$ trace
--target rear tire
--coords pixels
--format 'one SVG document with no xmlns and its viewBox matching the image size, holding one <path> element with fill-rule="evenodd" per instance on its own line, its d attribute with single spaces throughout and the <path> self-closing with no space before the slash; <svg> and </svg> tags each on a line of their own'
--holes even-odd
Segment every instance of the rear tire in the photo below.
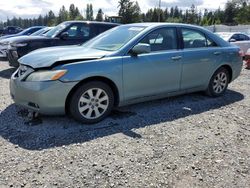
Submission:
<svg viewBox="0 0 250 188">
<path fill-rule="evenodd" d="M 212 97 L 218 97 L 224 94 L 228 86 L 229 82 L 229 73 L 227 69 L 223 67 L 221 67 L 215 72 L 210 80 L 208 87 L 206 91 L 206 94 Z"/>
<path fill-rule="evenodd" d="M 77 88 L 77 89 L 72 95 L 70 100 L 69 107 L 70 112 L 73 117 L 73 118 L 82 123 L 87 124 L 93 124 L 98 122 L 102 120 L 107 116 L 108 116 L 113 108 L 114 104 L 114 95 L 112 89 L 106 84 L 102 82 L 96 81 L 91 81 Z"/>
</svg>

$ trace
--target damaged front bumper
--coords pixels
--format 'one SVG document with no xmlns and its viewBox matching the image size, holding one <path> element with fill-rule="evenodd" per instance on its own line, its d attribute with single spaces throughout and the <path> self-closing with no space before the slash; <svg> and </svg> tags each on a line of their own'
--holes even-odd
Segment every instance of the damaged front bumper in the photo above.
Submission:
<svg viewBox="0 0 250 188">
<path fill-rule="evenodd" d="M 21 79 L 24 77 L 20 76 L 19 69 L 12 75 L 10 82 L 10 93 L 12 98 L 16 104 L 24 107 L 30 110 L 43 114 L 52 115 L 56 115 L 65 114 L 65 108 L 66 102 L 68 95 L 73 87 L 78 83 L 74 82 L 62 82 L 58 80 L 54 81 L 29 82 Z"/>
</svg>

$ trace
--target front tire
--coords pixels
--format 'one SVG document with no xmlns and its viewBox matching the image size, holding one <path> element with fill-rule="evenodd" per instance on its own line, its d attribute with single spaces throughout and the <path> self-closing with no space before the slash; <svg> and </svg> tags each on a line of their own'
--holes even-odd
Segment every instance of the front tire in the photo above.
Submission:
<svg viewBox="0 0 250 188">
<path fill-rule="evenodd" d="M 73 116 L 73 118 L 82 123 L 87 124 L 91 124 L 96 123 L 102 120 L 107 116 L 108 116 L 113 108 L 114 104 L 114 95 L 110 87 L 106 84 L 102 82 L 96 81 L 91 81 L 77 88 L 77 89 L 73 94 L 71 97 L 69 106 L 71 115 Z"/>
<path fill-rule="evenodd" d="M 228 86 L 229 82 L 229 73 L 227 69 L 223 67 L 221 67 L 215 72 L 210 80 L 209 85 L 206 91 L 206 94 L 212 97 L 218 97 L 224 94 Z"/>
</svg>

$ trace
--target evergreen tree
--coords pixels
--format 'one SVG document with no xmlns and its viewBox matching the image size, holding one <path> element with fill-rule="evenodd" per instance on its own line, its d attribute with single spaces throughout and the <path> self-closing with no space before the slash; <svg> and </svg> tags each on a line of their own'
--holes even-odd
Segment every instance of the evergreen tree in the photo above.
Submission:
<svg viewBox="0 0 250 188">
<path fill-rule="evenodd" d="M 250 4 L 247 3 L 247 1 L 243 1 L 242 4 L 238 4 L 238 11 L 236 16 L 235 21 L 237 21 L 238 24 L 250 24 Z"/>
<path fill-rule="evenodd" d="M 235 20 L 234 20 L 236 16 L 236 5 L 234 1 L 229 1 L 226 3 L 225 10 L 225 23 L 231 25 L 235 24 Z"/>
<path fill-rule="evenodd" d="M 173 19 L 174 15 L 174 7 L 171 7 L 170 10 L 170 17 L 172 17 Z"/>
<path fill-rule="evenodd" d="M 55 15 L 51 9 L 48 13 L 48 21 L 47 25 L 49 26 L 53 26 L 56 25 L 56 19 Z M 32 19 L 30 22 L 30 25 L 34 25 L 32 23 Z"/>
<path fill-rule="evenodd" d="M 180 15 L 179 14 L 179 10 L 177 6 L 174 8 L 173 16 L 174 18 L 178 18 Z"/>
<path fill-rule="evenodd" d="M 71 4 L 69 8 L 69 18 L 70 20 L 74 20 L 76 16 L 75 13 L 75 5 L 73 4 Z"/>
<path fill-rule="evenodd" d="M 188 13 L 187 18 L 187 23 L 192 24 L 197 24 L 197 17 L 198 17 L 196 8 L 194 4 L 193 3 Z"/>
<path fill-rule="evenodd" d="M 60 8 L 57 20 L 57 24 L 59 24 L 63 22 L 68 20 L 69 16 L 69 14 L 67 10 L 66 11 L 64 4 L 61 9 Z"/>
<path fill-rule="evenodd" d="M 93 7 L 91 3 L 89 9 L 90 7 L 90 21 L 93 21 L 94 20 L 93 13 Z"/>
<path fill-rule="evenodd" d="M 123 22 L 121 23 L 127 23 L 140 22 L 141 20 L 141 11 L 138 2 L 136 2 L 129 0 L 119 0 L 119 6 L 118 4 L 119 10 L 118 15 L 122 17 L 121 21 Z"/>
<path fill-rule="evenodd" d="M 94 19 L 93 16 L 93 8 L 92 4 L 87 4 L 86 15 L 86 19 L 90 21 L 92 21 Z"/>
<path fill-rule="evenodd" d="M 103 9 L 99 9 L 96 17 L 96 21 L 101 21 L 101 23 L 104 19 L 103 18 L 103 14 L 104 14 L 102 10 Z"/>
<path fill-rule="evenodd" d="M 166 20 L 169 18 L 169 14 L 168 9 L 167 7 L 164 11 L 164 16 Z"/>
</svg>

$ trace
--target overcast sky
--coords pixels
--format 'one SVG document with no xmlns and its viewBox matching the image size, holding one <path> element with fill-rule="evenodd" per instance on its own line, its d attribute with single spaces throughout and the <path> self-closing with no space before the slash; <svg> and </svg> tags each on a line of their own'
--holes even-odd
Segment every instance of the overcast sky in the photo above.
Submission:
<svg viewBox="0 0 250 188">
<path fill-rule="evenodd" d="M 40 14 L 46 14 L 49 10 L 53 10 L 56 14 L 63 4 L 67 9 L 71 3 L 74 3 L 80 10 L 83 14 L 85 12 L 86 4 L 91 2 L 93 5 L 95 15 L 97 11 L 100 7 L 105 14 L 110 16 L 113 15 L 117 15 L 118 10 L 117 5 L 118 7 L 118 0 L 0 0 L 0 20 L 6 20 L 8 16 L 11 19 L 13 16 L 26 18 L 35 17 Z M 227 0 L 162 0 L 162 8 L 174 6 L 179 6 L 177 7 L 185 8 L 189 7 L 193 4 L 200 9 L 204 10 L 205 8 L 210 9 L 216 9 L 220 7 L 223 8 Z M 149 8 L 153 8 L 158 6 L 159 2 L 158 0 L 137 0 L 141 8 L 142 12 L 146 12 Z"/>
</svg>

